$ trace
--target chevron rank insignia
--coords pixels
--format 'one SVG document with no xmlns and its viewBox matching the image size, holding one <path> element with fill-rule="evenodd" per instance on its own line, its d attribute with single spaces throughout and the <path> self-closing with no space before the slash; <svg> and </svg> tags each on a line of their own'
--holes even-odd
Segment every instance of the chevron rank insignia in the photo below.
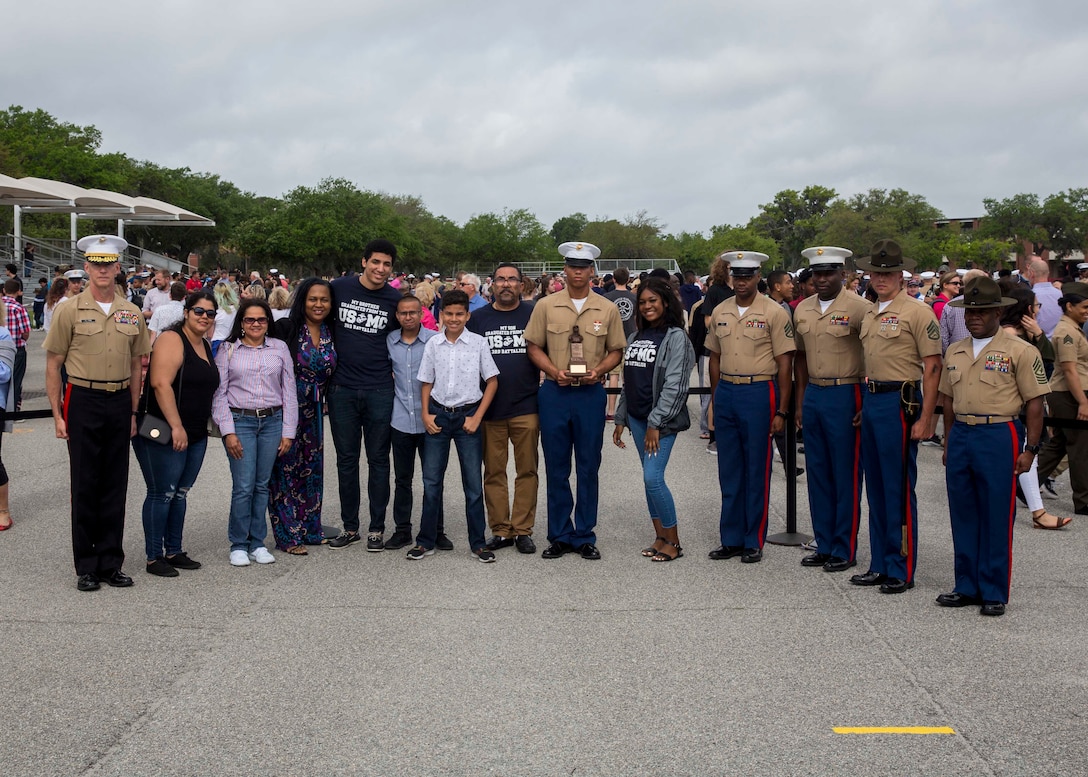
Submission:
<svg viewBox="0 0 1088 777">
<path fill-rule="evenodd" d="M 940 331 L 939 326 L 936 321 L 930 321 L 927 327 L 927 335 L 930 340 L 940 340 Z"/>
</svg>

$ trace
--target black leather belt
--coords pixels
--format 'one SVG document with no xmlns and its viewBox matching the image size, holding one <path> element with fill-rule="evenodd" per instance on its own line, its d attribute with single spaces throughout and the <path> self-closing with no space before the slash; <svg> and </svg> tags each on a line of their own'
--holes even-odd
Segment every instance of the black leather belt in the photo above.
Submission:
<svg viewBox="0 0 1088 777">
<path fill-rule="evenodd" d="M 243 416 L 259 418 L 269 417 L 282 410 L 282 405 L 273 407 L 253 409 L 243 408 L 229 408 L 232 413 L 236 413 Z"/>
<path fill-rule="evenodd" d="M 449 413 L 466 412 L 477 407 L 479 405 L 479 401 L 454 407 L 442 405 L 432 398 L 430 403 L 444 412 Z"/>
<path fill-rule="evenodd" d="M 868 393 L 873 394 L 896 392 L 900 391 L 904 385 L 913 385 L 917 387 L 917 381 L 877 381 L 869 380 L 867 384 L 867 389 Z"/>
</svg>

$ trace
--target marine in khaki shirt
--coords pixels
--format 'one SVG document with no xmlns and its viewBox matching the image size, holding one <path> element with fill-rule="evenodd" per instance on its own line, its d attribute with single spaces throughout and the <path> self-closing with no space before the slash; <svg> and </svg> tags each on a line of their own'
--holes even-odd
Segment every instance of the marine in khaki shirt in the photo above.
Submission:
<svg viewBox="0 0 1088 777">
<path fill-rule="evenodd" d="M 46 351 L 62 356 L 68 376 L 77 380 L 100 382 L 122 382 L 129 379 L 131 374 L 131 359 L 151 352 L 148 333 L 141 311 L 119 294 L 115 296 L 108 313 L 104 312 L 89 289 L 79 294 L 70 302 L 56 309 L 51 327 L 43 346 Z"/>
<path fill-rule="evenodd" d="M 627 344 L 618 310 L 615 305 L 602 296 L 592 292 L 585 298 L 579 313 L 567 289 L 541 298 L 536 304 L 524 334 L 530 354 L 537 351 L 534 363 L 540 366 L 540 356 L 544 355 L 551 364 L 550 368 L 542 367 L 547 379 L 556 380 L 562 385 L 570 385 L 571 377 L 562 375 L 570 366 L 570 337 L 576 324 L 583 339 L 584 354 L 589 370 L 594 373 L 593 381 L 582 378 L 583 383 L 594 382 L 604 376 L 615 364 L 610 365 L 604 370 L 597 369 L 609 354 L 617 351 L 621 354 Z"/>
<path fill-rule="evenodd" d="M 735 296 L 718 305 L 713 312 L 704 345 L 712 352 L 711 365 L 718 364 L 718 369 L 711 372 L 711 383 L 715 382 L 719 374 L 730 376 L 754 376 L 773 377 L 778 375 L 779 367 L 775 357 L 794 352 L 796 348 L 790 318 L 780 305 L 758 293 L 742 315 Z"/>
<path fill-rule="evenodd" d="M 954 546 L 955 590 L 938 596 L 936 602 L 943 607 L 980 606 L 981 615 L 1000 616 L 1005 612 L 1011 575 L 1011 540 L 1016 508 L 1015 490 L 1017 477 L 1030 469 L 1042 430 L 1042 397 L 1050 391 L 1039 350 L 1000 328 L 1001 309 L 1016 303 L 1012 298 L 1002 297 L 999 285 L 988 277 L 970 279 L 962 295 L 947 304 L 964 309 L 964 323 L 971 335 L 948 348 L 940 385 L 946 432 L 944 459 Z M 1023 407 L 1027 420 L 1027 446 L 1018 416 Z"/>
<path fill-rule="evenodd" d="M 1056 368 L 1053 372 L 1050 383 L 1052 391 L 1071 391 L 1068 378 L 1062 363 L 1073 364 L 1080 382 L 1081 392 L 1088 391 L 1088 339 L 1081 328 L 1067 315 L 1063 315 L 1054 329 L 1051 340 L 1055 353 L 1055 362 Z"/>
<path fill-rule="evenodd" d="M 917 381 L 923 377 L 923 362 L 927 356 L 941 356 L 940 327 L 929 305 L 920 305 L 903 291 L 898 291 L 882 309 L 880 300 L 871 306 L 862 323 L 861 336 L 864 348 L 865 373 L 870 380 L 885 381 Z M 897 277 L 892 279 L 895 284 L 901 284 L 901 279 Z M 872 280 L 875 285 L 878 281 L 874 272 Z"/>
<path fill-rule="evenodd" d="M 840 290 L 826 310 L 822 310 L 819 295 L 807 297 L 798 305 L 794 313 L 794 326 L 797 351 L 795 365 L 800 383 L 802 364 L 809 379 L 828 380 L 842 378 L 863 378 L 865 374 L 860 335 L 863 320 L 873 306 L 860 296 L 840 286 Z"/>
</svg>

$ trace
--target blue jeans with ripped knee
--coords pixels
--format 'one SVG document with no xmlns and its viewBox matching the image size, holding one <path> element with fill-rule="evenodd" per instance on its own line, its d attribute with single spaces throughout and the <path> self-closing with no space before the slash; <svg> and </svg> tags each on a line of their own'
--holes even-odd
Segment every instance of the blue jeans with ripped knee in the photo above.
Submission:
<svg viewBox="0 0 1088 777">
<path fill-rule="evenodd" d="M 148 561 L 164 556 L 173 556 L 182 552 L 182 537 L 187 504 L 186 498 L 199 473 L 207 447 L 207 438 L 191 444 L 183 451 L 175 451 L 171 444 L 163 445 L 149 441 L 137 435 L 132 439 L 133 447 L 147 486 L 147 492 L 142 509 L 146 556 Z"/>
</svg>

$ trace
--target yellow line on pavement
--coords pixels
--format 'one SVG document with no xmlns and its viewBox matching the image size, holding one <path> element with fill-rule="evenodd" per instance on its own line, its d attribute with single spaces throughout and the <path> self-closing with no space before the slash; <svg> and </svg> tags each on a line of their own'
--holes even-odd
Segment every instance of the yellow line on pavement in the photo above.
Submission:
<svg viewBox="0 0 1088 777">
<path fill-rule="evenodd" d="M 949 727 L 832 727 L 835 734 L 900 734 L 923 735 L 933 734 L 948 735 L 954 735 L 955 731 Z"/>
</svg>

